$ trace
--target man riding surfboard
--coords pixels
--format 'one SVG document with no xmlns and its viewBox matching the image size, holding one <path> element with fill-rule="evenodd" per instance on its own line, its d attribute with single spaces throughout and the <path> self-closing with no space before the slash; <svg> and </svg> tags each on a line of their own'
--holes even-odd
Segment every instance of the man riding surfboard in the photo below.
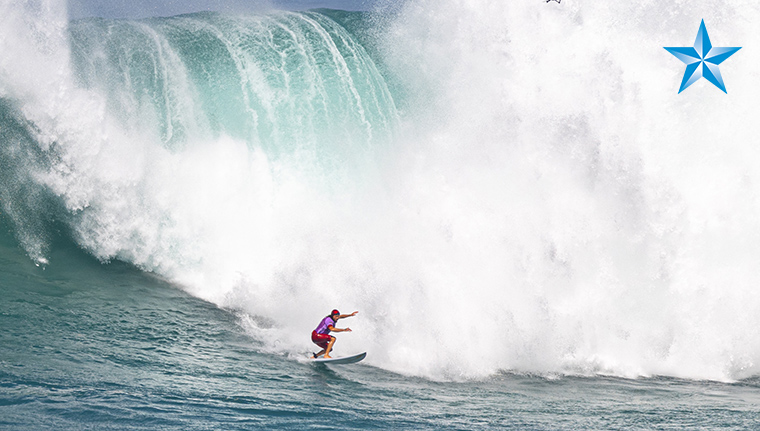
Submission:
<svg viewBox="0 0 760 431">
<path fill-rule="evenodd" d="M 323 355 L 326 359 L 331 358 L 329 354 L 336 340 L 334 336 L 329 335 L 330 331 L 339 332 L 351 332 L 351 328 L 346 328 L 342 329 L 333 327 L 339 319 L 355 316 L 358 312 L 357 310 L 350 314 L 342 314 L 335 308 L 330 314 L 324 318 L 312 333 L 312 341 L 317 345 L 323 349 L 320 352 L 313 354 L 313 358 L 315 359 Z"/>
</svg>

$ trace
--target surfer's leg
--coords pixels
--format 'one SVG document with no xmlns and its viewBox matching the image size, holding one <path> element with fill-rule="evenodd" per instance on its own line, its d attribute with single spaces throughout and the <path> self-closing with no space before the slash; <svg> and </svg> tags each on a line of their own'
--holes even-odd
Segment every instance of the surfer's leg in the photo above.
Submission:
<svg viewBox="0 0 760 431">
<path fill-rule="evenodd" d="M 316 353 L 313 355 L 315 359 L 320 356 L 326 353 L 327 351 L 328 342 L 327 341 L 323 341 L 319 343 L 318 342 L 318 346 L 322 348 L 318 353 Z"/>
<path fill-rule="evenodd" d="M 318 334 L 315 332 L 312 333 L 312 341 L 318 346 L 323 349 L 313 356 L 318 357 L 327 352 L 330 339 L 331 336 L 324 334 Z"/>
<path fill-rule="evenodd" d="M 328 344 L 324 355 L 325 358 L 331 358 L 329 355 L 329 354 L 332 349 L 334 342 L 335 344 L 336 338 L 333 336 L 331 336 L 331 339 Z"/>
</svg>

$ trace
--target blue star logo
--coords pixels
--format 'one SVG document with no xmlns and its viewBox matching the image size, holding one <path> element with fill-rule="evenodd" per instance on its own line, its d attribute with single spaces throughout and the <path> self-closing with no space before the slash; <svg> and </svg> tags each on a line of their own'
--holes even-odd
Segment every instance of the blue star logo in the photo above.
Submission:
<svg viewBox="0 0 760 431">
<path fill-rule="evenodd" d="M 727 94 L 725 87 L 718 65 L 727 59 L 742 47 L 712 47 L 703 19 L 702 21 L 693 47 L 665 47 L 665 49 L 687 65 L 685 73 L 679 90 L 679 94 L 700 78 L 703 77 Z"/>
</svg>

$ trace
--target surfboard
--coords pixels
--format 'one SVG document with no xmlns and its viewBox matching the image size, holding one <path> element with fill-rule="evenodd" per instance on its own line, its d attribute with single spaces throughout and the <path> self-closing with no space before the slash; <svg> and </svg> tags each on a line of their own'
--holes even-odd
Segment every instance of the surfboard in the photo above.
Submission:
<svg viewBox="0 0 760 431">
<path fill-rule="evenodd" d="M 313 362 L 327 364 L 335 365 L 340 364 L 349 364 L 358 362 L 362 360 L 366 357 L 366 352 L 354 355 L 345 357 L 335 357 L 326 359 L 322 358 L 313 359 Z"/>
</svg>

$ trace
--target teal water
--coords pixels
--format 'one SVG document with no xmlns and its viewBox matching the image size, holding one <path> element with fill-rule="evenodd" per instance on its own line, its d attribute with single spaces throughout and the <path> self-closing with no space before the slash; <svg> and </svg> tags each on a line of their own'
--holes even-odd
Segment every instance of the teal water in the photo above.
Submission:
<svg viewBox="0 0 760 431">
<path fill-rule="evenodd" d="M 213 13 L 201 13 L 169 18 L 132 21 L 85 19 L 71 24 L 72 57 L 79 85 L 98 90 L 107 95 L 110 110 L 125 114 L 126 128 L 131 131 L 144 131 L 146 118 L 156 119 L 155 129 L 163 143 L 170 148 L 224 134 L 261 147 L 271 156 L 298 150 L 317 153 L 321 158 L 329 155 L 327 142 L 343 155 L 348 145 L 365 146 L 387 138 L 398 121 L 395 105 L 386 84 L 366 50 L 345 28 L 320 12 L 273 12 L 267 15 L 251 16 L 229 16 Z M 361 20 L 363 13 L 345 13 L 348 19 Z"/>
<path fill-rule="evenodd" d="M 191 296 L 166 282 L 121 263 L 103 265 L 70 245 L 57 244 L 50 257 L 56 262 L 44 269 L 36 267 L 5 234 L 0 249 L 0 284 L 4 294 L 0 307 L 0 413 L 2 427 L 9 430 L 74 429 L 501 429 L 530 430 L 613 429 L 753 429 L 760 421 L 760 385 L 753 379 L 733 384 L 665 378 L 624 379 L 611 377 L 537 376 L 501 373 L 485 379 L 441 382 L 391 373 L 367 364 L 329 367 L 266 352 L 242 330 L 237 314 Z"/>
</svg>

